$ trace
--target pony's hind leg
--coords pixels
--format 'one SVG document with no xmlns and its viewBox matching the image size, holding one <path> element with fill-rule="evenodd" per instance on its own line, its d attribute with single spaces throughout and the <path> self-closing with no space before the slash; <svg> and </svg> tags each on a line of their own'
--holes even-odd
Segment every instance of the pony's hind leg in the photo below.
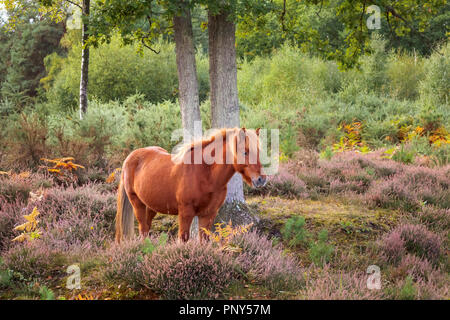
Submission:
<svg viewBox="0 0 450 320">
<path fill-rule="evenodd" d="M 152 221 L 153 219 L 157 213 L 157 212 L 153 210 L 148 207 L 146 207 L 146 211 L 147 223 L 148 230 L 152 229 L 151 228 Z"/>
<path fill-rule="evenodd" d="M 150 227 L 148 223 L 146 207 L 144 203 L 140 201 L 136 194 L 130 194 L 129 199 L 133 207 L 135 216 L 138 222 L 140 236 L 143 238 L 147 237 L 149 232 Z"/>
</svg>

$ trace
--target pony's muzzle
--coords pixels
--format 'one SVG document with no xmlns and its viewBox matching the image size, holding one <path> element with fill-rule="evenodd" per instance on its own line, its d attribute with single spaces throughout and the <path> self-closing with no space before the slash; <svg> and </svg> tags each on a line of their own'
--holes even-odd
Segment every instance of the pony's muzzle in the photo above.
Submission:
<svg viewBox="0 0 450 320">
<path fill-rule="evenodd" d="M 267 180 L 266 176 L 262 176 L 262 175 L 257 178 L 253 179 L 252 180 L 253 186 L 257 188 L 260 188 L 266 185 Z"/>
</svg>

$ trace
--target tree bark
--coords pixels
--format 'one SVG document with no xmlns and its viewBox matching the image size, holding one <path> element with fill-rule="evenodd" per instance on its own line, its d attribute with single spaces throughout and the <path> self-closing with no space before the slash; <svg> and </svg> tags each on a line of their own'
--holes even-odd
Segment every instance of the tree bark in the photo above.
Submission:
<svg viewBox="0 0 450 320">
<path fill-rule="evenodd" d="M 209 50 L 210 97 L 211 105 L 212 127 L 216 128 L 233 127 L 240 127 L 240 112 L 237 85 L 237 73 L 235 39 L 235 26 L 234 22 L 228 19 L 229 15 L 226 11 L 216 15 L 208 14 Z M 236 173 L 227 185 L 227 194 L 225 202 L 218 214 L 216 221 L 223 222 L 232 221 L 233 225 L 254 222 L 255 218 L 250 213 L 245 203 L 243 189 L 243 181 L 241 175 Z"/>
<path fill-rule="evenodd" d="M 79 106 L 80 119 L 83 119 L 84 114 L 87 112 L 88 102 L 87 92 L 88 82 L 89 58 L 89 50 L 86 46 L 89 34 L 88 33 L 88 24 L 84 19 L 82 22 L 82 46 L 81 69 L 79 101 L 80 99 Z M 82 5 L 82 17 L 88 17 L 90 13 L 90 0 L 83 0 Z"/>
<path fill-rule="evenodd" d="M 199 105 L 199 94 L 195 56 L 195 51 L 192 26 L 191 19 L 190 10 L 186 9 L 183 16 L 176 16 L 173 18 L 174 28 L 174 34 L 176 49 L 176 58 L 179 87 L 179 100 L 182 118 L 182 123 L 185 139 L 192 137 L 196 137 L 196 133 L 194 130 L 194 125 L 196 121 L 201 121 Z"/>
<path fill-rule="evenodd" d="M 199 105 L 199 94 L 195 55 L 195 51 L 191 17 L 189 7 L 183 10 L 183 15 L 178 15 L 173 18 L 175 43 L 176 49 L 176 58 L 179 87 L 179 100 L 182 118 L 183 134 L 185 142 L 189 142 L 192 138 L 199 138 L 201 135 L 201 119 Z M 195 217 L 191 225 L 190 233 L 192 238 L 198 238 L 198 217 Z M 200 126 L 200 132 L 196 132 L 195 127 L 196 121 Z"/>
</svg>

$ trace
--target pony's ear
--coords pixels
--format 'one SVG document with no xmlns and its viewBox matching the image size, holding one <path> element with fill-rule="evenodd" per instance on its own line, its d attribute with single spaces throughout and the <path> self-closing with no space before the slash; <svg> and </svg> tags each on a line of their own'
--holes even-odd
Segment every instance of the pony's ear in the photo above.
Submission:
<svg viewBox="0 0 450 320">
<path fill-rule="evenodd" d="M 256 133 L 259 137 L 260 129 L 262 128 L 257 128 L 256 131 Z"/>
</svg>

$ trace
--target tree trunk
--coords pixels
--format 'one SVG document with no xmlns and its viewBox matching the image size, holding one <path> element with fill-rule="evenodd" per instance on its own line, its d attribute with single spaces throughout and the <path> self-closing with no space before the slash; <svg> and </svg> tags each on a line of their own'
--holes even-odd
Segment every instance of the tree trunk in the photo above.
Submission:
<svg viewBox="0 0 450 320">
<path fill-rule="evenodd" d="M 190 11 L 187 7 L 183 10 L 184 14 L 173 18 L 175 43 L 176 47 L 176 59 L 178 75 L 179 89 L 179 100 L 182 118 L 183 134 L 185 142 L 189 142 L 192 138 L 198 138 L 202 136 L 201 127 L 201 119 L 199 105 L 199 95 L 195 55 L 195 51 Z M 195 217 L 191 225 L 190 233 L 192 238 L 198 237 L 198 217 Z M 197 123 L 197 131 L 196 128 L 196 121 Z"/>
<path fill-rule="evenodd" d="M 89 48 L 86 47 L 86 43 L 88 39 L 88 24 L 84 19 L 82 22 L 82 48 L 81 67 L 80 90 L 80 101 L 79 105 L 80 119 L 83 119 L 83 115 L 86 113 L 88 105 L 87 89 L 88 85 L 88 80 L 89 58 Z M 90 0 L 83 0 L 82 5 L 82 17 L 88 17 L 90 12 Z"/>
<path fill-rule="evenodd" d="M 236 59 L 235 36 L 235 26 L 234 22 L 228 19 L 228 13 L 224 12 L 217 15 L 208 14 L 209 48 L 210 99 L 211 105 L 212 126 L 215 128 L 234 127 L 240 127 L 240 112 L 237 87 L 237 72 Z M 228 190 L 225 202 L 218 214 L 216 221 L 221 222 L 228 222 L 230 219 L 234 225 L 243 224 L 251 222 L 255 222 L 255 218 L 251 215 L 245 203 L 243 191 L 243 181 L 241 175 L 236 173 L 227 185 Z"/>
<path fill-rule="evenodd" d="M 182 118 L 182 123 L 185 139 L 192 137 L 198 138 L 198 133 L 195 132 L 194 125 L 196 121 L 201 122 L 199 103 L 199 94 L 195 56 L 195 52 L 190 10 L 186 8 L 184 16 L 176 16 L 173 18 L 174 28 L 174 34 L 176 49 L 176 58 L 179 86 L 179 100 Z"/>
</svg>

